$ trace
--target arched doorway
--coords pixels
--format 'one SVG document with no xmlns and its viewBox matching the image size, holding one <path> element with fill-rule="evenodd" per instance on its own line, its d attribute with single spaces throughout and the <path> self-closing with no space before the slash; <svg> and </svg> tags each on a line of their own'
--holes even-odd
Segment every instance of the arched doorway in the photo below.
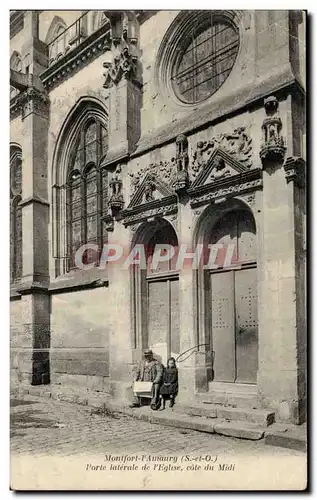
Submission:
<svg viewBox="0 0 317 500">
<path fill-rule="evenodd" d="M 145 249 L 146 263 L 146 271 L 134 266 L 133 273 L 134 291 L 133 295 L 135 320 L 134 323 L 136 348 L 151 348 L 157 357 L 165 364 L 169 356 L 177 357 L 180 352 L 179 309 L 179 291 L 178 272 L 176 268 L 176 262 L 178 243 L 178 239 L 174 229 L 170 223 L 162 218 L 142 225 L 133 244 L 143 244 Z M 159 263 L 153 270 L 152 263 L 156 245 L 170 245 L 175 248 L 175 257 Z"/>
<path fill-rule="evenodd" d="M 200 281 L 203 290 L 205 325 L 205 338 L 210 344 L 213 355 L 212 381 L 222 383 L 245 384 L 256 384 L 258 364 L 258 330 L 257 307 L 256 231 L 254 218 L 250 210 L 238 203 L 223 210 L 207 211 L 203 227 L 203 239 L 204 245 L 219 245 L 214 268 L 205 269 Z M 226 255 L 231 255 L 230 259 L 226 261 Z"/>
</svg>

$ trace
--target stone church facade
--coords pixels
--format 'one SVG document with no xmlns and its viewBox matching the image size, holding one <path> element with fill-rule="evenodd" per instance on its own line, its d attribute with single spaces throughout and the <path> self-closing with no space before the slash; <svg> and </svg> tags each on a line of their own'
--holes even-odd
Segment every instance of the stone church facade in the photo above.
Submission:
<svg viewBox="0 0 317 500">
<path fill-rule="evenodd" d="M 305 96 L 305 13 L 300 11 L 261 11 L 12 11 L 11 16 L 10 102 L 11 332 L 11 382 L 13 386 L 45 385 L 74 393 L 93 392 L 123 402 L 130 400 L 132 389 L 132 370 L 145 348 L 151 348 L 164 363 L 171 354 L 177 359 L 179 371 L 179 401 L 201 400 L 244 407 L 273 409 L 277 420 L 302 424 L 306 419 L 306 221 L 305 176 L 306 165 Z M 175 259 L 162 260 L 156 269 L 116 262 L 97 265 L 104 245 L 121 247 L 124 257 L 142 245 L 149 263 L 156 245 L 171 245 L 174 250 L 186 246 L 184 265 L 178 266 Z M 200 244 L 203 249 L 202 264 L 195 268 L 189 263 Z M 75 255 L 85 244 L 84 270 L 77 267 Z M 213 266 L 205 250 L 210 247 L 220 249 Z M 231 258 L 225 265 L 224 249 L 233 248 Z"/>
</svg>

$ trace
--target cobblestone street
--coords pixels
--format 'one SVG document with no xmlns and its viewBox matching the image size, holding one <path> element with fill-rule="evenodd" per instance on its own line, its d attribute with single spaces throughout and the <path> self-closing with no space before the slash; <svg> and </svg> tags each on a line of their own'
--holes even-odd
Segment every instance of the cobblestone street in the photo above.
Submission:
<svg viewBox="0 0 317 500">
<path fill-rule="evenodd" d="M 267 446 L 263 441 L 251 441 L 226 437 L 215 434 L 211 435 L 199 432 L 166 427 L 141 421 L 119 414 L 96 414 L 96 410 L 87 407 L 49 399 L 43 399 L 32 396 L 26 396 L 21 399 L 11 399 L 11 450 L 13 454 L 26 454 L 39 455 L 48 453 L 67 456 L 88 453 L 103 454 L 109 451 L 119 453 L 130 453 L 147 452 L 160 454 L 207 453 L 217 454 L 221 453 L 276 456 L 304 456 L 301 452 L 286 449 Z"/>
</svg>

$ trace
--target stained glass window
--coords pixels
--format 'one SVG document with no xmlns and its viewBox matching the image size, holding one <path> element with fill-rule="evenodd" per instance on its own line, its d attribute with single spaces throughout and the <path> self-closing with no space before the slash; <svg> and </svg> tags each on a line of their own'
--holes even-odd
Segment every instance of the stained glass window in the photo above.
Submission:
<svg viewBox="0 0 317 500">
<path fill-rule="evenodd" d="M 75 260 L 76 250 L 85 244 L 93 244 L 98 246 L 100 253 L 106 235 L 103 234 L 101 216 L 107 202 L 107 171 L 99 169 L 99 164 L 107 149 L 107 131 L 98 120 L 89 120 L 82 127 L 74 144 L 74 148 L 70 158 L 67 188 L 68 192 L 67 201 L 68 251 L 69 270 L 76 268 Z M 82 262 L 86 264 L 96 261 L 97 257 L 95 251 L 87 250 L 83 255 Z"/>
<path fill-rule="evenodd" d="M 19 280 L 22 275 L 22 210 L 20 204 L 22 193 L 22 165 L 21 150 L 15 146 L 10 152 L 10 202 L 11 206 L 10 213 L 10 272 L 11 282 Z"/>
<path fill-rule="evenodd" d="M 180 57 L 176 62 L 172 76 L 172 82 L 177 94 L 182 101 L 189 103 L 197 103 L 211 96 L 222 84 L 228 76 L 233 66 L 236 59 L 239 47 L 239 38 L 238 29 L 227 20 L 214 13 L 206 14 L 206 19 L 202 22 L 197 23 L 189 32 L 188 40 Z"/>
</svg>

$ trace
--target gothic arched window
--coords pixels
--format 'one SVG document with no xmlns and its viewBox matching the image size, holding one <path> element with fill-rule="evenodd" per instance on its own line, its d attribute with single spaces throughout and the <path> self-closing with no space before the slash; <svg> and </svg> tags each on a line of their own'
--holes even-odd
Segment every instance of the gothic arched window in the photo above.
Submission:
<svg viewBox="0 0 317 500">
<path fill-rule="evenodd" d="M 48 31 L 45 42 L 48 46 L 49 52 L 49 65 L 53 64 L 57 60 L 64 55 L 67 49 L 67 28 L 66 24 L 62 18 L 55 16 Z"/>
<path fill-rule="evenodd" d="M 107 148 L 107 132 L 99 120 L 89 119 L 81 127 L 71 155 L 68 167 L 67 196 L 67 215 L 68 271 L 76 268 L 75 259 L 76 251 L 85 244 L 96 244 L 101 252 L 104 239 L 104 234 L 101 218 L 102 211 L 104 211 L 107 198 L 107 171 L 99 169 L 99 163 Z M 84 253 L 82 261 L 86 264 L 96 261 L 96 255 L 92 250 L 88 250 Z"/>
<path fill-rule="evenodd" d="M 22 210 L 20 204 L 22 197 L 22 161 L 21 148 L 16 146 L 11 147 L 10 156 L 10 278 L 12 283 L 20 279 L 22 275 Z"/>
</svg>

